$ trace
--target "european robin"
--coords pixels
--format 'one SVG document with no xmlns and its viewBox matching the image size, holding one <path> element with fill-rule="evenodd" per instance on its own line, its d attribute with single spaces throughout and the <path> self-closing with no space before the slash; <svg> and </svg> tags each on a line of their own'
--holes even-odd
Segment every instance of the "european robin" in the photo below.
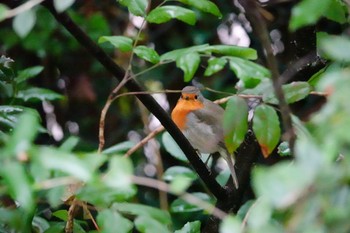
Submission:
<svg viewBox="0 0 350 233">
<path fill-rule="evenodd" d="M 222 107 L 203 97 L 203 96 L 198 88 L 193 86 L 185 86 L 182 91 L 181 96 L 172 112 L 171 116 L 173 120 L 178 127 L 189 141 L 193 147 L 201 153 L 207 153 L 211 154 L 217 152 L 226 160 L 232 176 L 235 187 L 238 188 L 238 182 L 235 171 L 233 154 L 231 156 L 225 145 L 224 140 L 223 120 L 224 110 Z"/>
</svg>

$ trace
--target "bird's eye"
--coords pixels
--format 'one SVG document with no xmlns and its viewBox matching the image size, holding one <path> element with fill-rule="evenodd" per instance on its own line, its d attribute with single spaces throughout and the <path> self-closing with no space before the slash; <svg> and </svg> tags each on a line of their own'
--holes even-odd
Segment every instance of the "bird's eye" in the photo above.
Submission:
<svg viewBox="0 0 350 233">
<path fill-rule="evenodd" d="M 198 95 L 195 95 L 194 98 L 197 99 L 198 99 Z"/>
</svg>

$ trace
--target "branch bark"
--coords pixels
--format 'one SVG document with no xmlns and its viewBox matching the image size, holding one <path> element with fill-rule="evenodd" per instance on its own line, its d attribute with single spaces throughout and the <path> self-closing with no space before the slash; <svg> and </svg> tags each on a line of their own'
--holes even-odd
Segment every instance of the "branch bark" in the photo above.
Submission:
<svg viewBox="0 0 350 233">
<path fill-rule="evenodd" d="M 296 137 L 292 122 L 291 113 L 289 106 L 285 99 L 279 72 L 276 58 L 273 52 L 266 23 L 259 10 L 259 6 L 257 0 L 239 0 L 239 2 L 245 10 L 245 13 L 252 26 L 253 30 L 258 37 L 261 43 L 264 50 L 267 62 L 267 65 L 272 75 L 272 80 L 274 91 L 279 102 L 279 106 L 281 113 L 283 124 L 285 131 L 285 136 L 289 143 L 289 145 L 292 155 L 294 154 L 294 146 Z"/>
<path fill-rule="evenodd" d="M 134 94 L 145 106 L 149 111 L 155 115 L 181 148 L 184 152 L 191 165 L 212 193 L 218 200 L 222 199 L 226 199 L 226 191 L 220 186 L 201 160 L 191 145 L 167 114 L 155 100 L 149 95 L 144 95 Z M 51 13 L 62 26 L 71 33 L 71 34 L 80 44 L 86 48 L 89 53 L 93 56 L 111 73 L 120 81 L 122 80 L 126 72 L 114 62 L 99 46 L 88 37 L 84 31 L 74 23 L 67 13 L 58 13 L 55 9 L 51 0 L 42 3 Z M 134 92 L 140 92 L 144 91 L 141 87 L 135 80 L 132 79 L 124 85 L 127 89 Z"/>
</svg>

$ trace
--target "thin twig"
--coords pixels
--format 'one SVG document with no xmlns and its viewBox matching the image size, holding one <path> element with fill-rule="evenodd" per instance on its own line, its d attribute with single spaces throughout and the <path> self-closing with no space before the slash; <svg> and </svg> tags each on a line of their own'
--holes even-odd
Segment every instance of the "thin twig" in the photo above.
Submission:
<svg viewBox="0 0 350 233">
<path fill-rule="evenodd" d="M 29 0 L 23 4 L 13 9 L 8 10 L 2 18 L 2 19 L 6 19 L 14 17 L 17 15 L 22 13 L 31 9 L 35 6 L 38 5 L 44 1 L 45 0 Z"/>
<path fill-rule="evenodd" d="M 65 233 L 73 233 L 74 223 L 74 218 L 76 209 L 78 206 L 79 201 L 74 197 L 73 201 L 72 202 L 70 207 L 69 208 L 68 213 L 67 220 L 65 228 Z"/>
<path fill-rule="evenodd" d="M 95 228 L 99 233 L 100 231 L 99 227 L 96 221 L 92 215 L 90 211 L 86 202 L 84 202 L 83 204 L 82 202 L 82 207 L 84 211 L 92 222 Z"/>
<path fill-rule="evenodd" d="M 213 205 L 200 199 L 197 197 L 189 193 L 184 192 L 183 194 L 179 196 L 182 199 L 191 204 L 193 204 L 206 210 L 207 211 L 212 213 L 213 215 L 222 220 L 223 219 L 227 216 L 227 214 Z M 177 194 L 172 192 L 168 184 L 162 181 L 157 180 L 145 177 L 133 176 L 132 178 L 132 182 L 138 185 L 146 186 L 149 187 L 161 190 L 165 192 L 170 193 L 177 195 Z"/>
<path fill-rule="evenodd" d="M 266 54 L 267 64 L 272 76 L 272 81 L 275 94 L 279 102 L 279 106 L 281 110 L 281 113 L 283 124 L 285 131 L 285 135 L 284 135 L 289 143 L 290 149 L 292 154 L 294 154 L 294 146 L 296 137 L 292 122 L 291 116 L 291 112 L 289 106 L 286 101 L 283 91 L 277 64 L 276 56 L 274 55 L 266 24 L 265 20 L 261 15 L 259 11 L 259 7 L 257 1 L 253 0 L 239 0 L 244 9 L 247 16 L 253 27 L 254 31 L 259 38 Z"/>
<path fill-rule="evenodd" d="M 151 132 L 144 138 L 134 146 L 127 151 L 124 155 L 126 157 L 128 157 L 140 148 L 144 146 L 147 142 L 156 136 L 156 135 L 164 130 L 164 127 L 162 126 L 160 126 Z"/>
</svg>

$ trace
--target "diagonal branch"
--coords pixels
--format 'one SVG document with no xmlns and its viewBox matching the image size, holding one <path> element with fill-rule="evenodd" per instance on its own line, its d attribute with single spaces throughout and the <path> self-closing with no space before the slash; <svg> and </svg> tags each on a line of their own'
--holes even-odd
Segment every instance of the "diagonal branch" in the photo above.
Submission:
<svg viewBox="0 0 350 233">
<path fill-rule="evenodd" d="M 217 199 L 226 199 L 226 191 L 216 182 L 215 178 L 208 170 L 188 141 L 170 118 L 169 116 L 153 98 L 149 95 L 146 95 L 134 94 L 145 106 L 149 111 L 155 115 L 181 148 L 194 169 L 212 193 Z M 63 27 L 70 32 L 73 37 L 83 46 L 87 49 L 88 52 L 92 55 L 111 73 L 120 81 L 122 80 L 126 72 L 120 67 L 94 42 L 88 37 L 84 31 L 74 23 L 67 13 L 58 13 L 55 9 L 51 0 L 43 2 L 43 4 Z M 131 91 L 135 92 L 139 92 L 143 91 L 139 84 L 134 80 L 132 79 L 124 85 L 125 87 Z"/>
<path fill-rule="evenodd" d="M 265 20 L 261 14 L 259 8 L 257 0 L 238 0 L 244 9 L 248 19 L 252 25 L 254 31 L 258 37 L 261 43 L 263 48 L 266 55 L 267 65 L 272 75 L 272 81 L 274 89 L 276 96 L 279 101 L 279 105 L 281 112 L 282 117 L 283 125 L 285 129 L 285 136 L 288 141 L 292 155 L 294 151 L 294 145 L 296 137 L 295 132 L 293 128 L 290 109 L 285 99 L 279 72 L 276 58 L 273 52 Z"/>
</svg>

